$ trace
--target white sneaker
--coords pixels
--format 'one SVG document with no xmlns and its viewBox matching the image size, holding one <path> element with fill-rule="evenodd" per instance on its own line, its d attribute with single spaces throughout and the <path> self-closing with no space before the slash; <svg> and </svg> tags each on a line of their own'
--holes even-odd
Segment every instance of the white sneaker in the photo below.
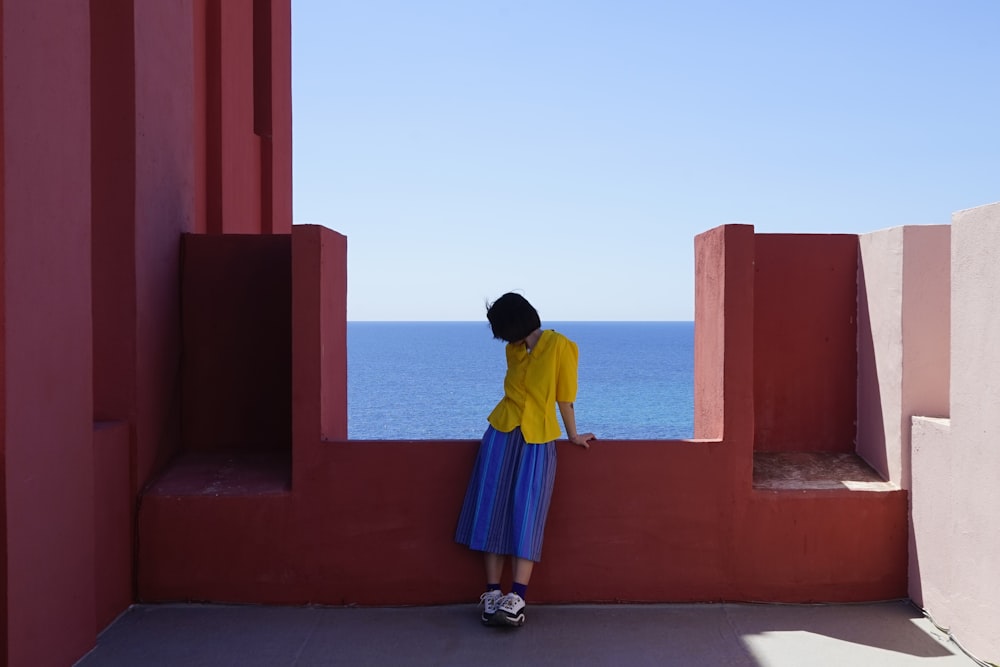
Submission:
<svg viewBox="0 0 1000 667">
<path fill-rule="evenodd" d="M 482 594 L 480 598 L 480 603 L 484 608 L 481 618 L 482 622 L 487 625 L 497 624 L 496 614 L 499 603 L 503 597 L 503 595 L 500 590 L 491 590 Z M 500 621 L 501 625 L 504 622 Z"/>
<path fill-rule="evenodd" d="M 501 620 L 504 624 L 517 627 L 522 626 L 525 621 L 525 615 L 524 611 L 526 606 L 525 602 L 520 596 L 515 593 L 511 592 L 501 598 L 497 607 L 496 617 Z"/>
</svg>

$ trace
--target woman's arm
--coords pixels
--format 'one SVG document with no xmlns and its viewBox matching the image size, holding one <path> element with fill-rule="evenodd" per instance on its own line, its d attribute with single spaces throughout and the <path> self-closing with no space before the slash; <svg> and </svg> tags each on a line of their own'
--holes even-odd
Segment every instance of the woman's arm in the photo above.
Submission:
<svg viewBox="0 0 1000 667">
<path fill-rule="evenodd" d="M 589 441 L 596 439 L 593 433 L 578 434 L 577 429 L 574 406 L 573 402 L 557 402 L 558 407 L 566 430 L 569 441 L 585 448 L 589 448 Z"/>
</svg>

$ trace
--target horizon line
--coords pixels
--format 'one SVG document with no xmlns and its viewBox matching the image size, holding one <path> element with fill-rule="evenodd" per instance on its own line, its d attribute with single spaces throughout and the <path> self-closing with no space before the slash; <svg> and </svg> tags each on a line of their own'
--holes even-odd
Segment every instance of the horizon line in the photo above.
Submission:
<svg viewBox="0 0 1000 667">
<path fill-rule="evenodd" d="M 347 319 L 347 323 L 409 323 L 413 324 L 424 323 L 475 323 L 490 324 L 484 317 L 483 319 L 457 319 L 451 320 L 423 319 L 419 320 L 413 319 Z M 553 319 L 546 322 L 553 323 L 693 323 L 694 319 L 686 320 L 676 320 L 658 319 L 654 320 L 632 319 L 615 320 L 611 319 L 592 319 L 586 320 L 564 319 Z M 541 322 L 544 329 L 546 321 Z"/>
</svg>

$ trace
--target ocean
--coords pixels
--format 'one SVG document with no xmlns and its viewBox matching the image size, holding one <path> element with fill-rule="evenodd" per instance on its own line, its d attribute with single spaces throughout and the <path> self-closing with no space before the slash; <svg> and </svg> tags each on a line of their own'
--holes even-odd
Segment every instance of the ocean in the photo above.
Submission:
<svg viewBox="0 0 1000 667">
<path fill-rule="evenodd" d="M 352 439 L 479 439 L 487 426 L 486 417 L 501 397 L 505 366 L 504 343 L 493 339 L 487 321 L 479 322 L 348 322 L 348 435 Z M 579 344 L 579 388 L 575 405 L 580 432 L 594 432 L 599 439 L 680 439 L 693 437 L 693 322 L 543 322 L 543 328 L 556 329 Z"/>
</svg>

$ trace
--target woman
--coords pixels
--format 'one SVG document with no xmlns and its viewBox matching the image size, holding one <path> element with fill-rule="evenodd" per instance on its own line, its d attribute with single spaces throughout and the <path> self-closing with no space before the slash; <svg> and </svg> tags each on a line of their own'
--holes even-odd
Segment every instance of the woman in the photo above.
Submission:
<svg viewBox="0 0 1000 667">
<path fill-rule="evenodd" d="M 588 449 L 593 433 L 578 434 L 573 403 L 576 397 L 578 349 L 575 343 L 553 330 L 542 330 L 537 310 L 520 294 L 506 293 L 489 306 L 487 315 L 494 337 L 506 341 L 507 368 L 503 397 L 488 418 L 489 426 L 484 434 L 465 498 L 455 540 L 484 553 L 487 590 L 479 599 L 484 606 L 483 624 L 522 626 L 525 620 L 525 597 L 534 563 L 540 559 L 543 535 L 556 469 L 556 439 L 561 435 L 555 409 L 557 405 L 570 442 Z M 501 575 L 507 556 L 512 557 L 513 587 L 505 596 L 500 589 Z"/>
</svg>

